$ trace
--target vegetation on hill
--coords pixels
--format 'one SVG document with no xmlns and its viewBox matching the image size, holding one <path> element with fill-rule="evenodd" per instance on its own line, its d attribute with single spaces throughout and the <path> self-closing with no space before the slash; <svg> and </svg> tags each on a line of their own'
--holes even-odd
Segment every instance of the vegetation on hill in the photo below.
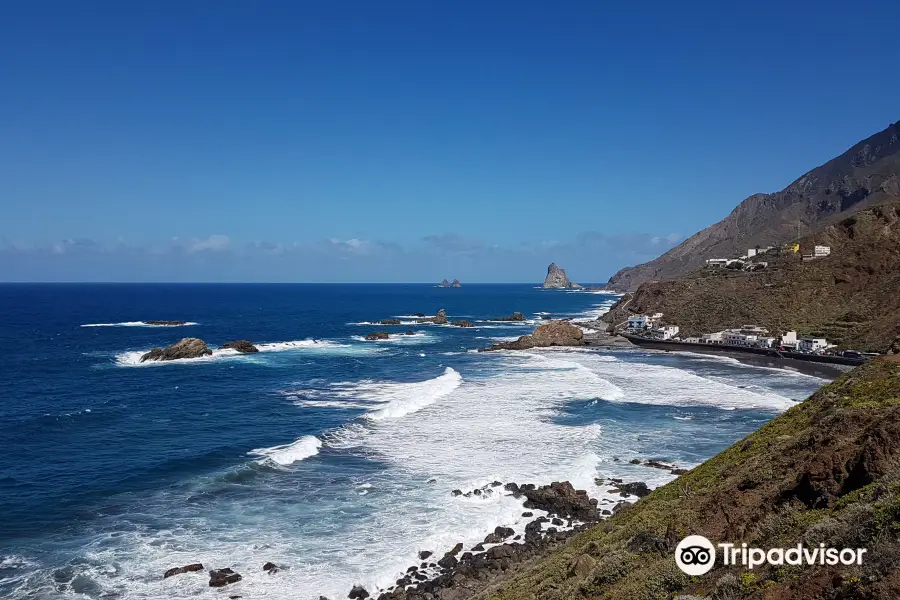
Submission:
<svg viewBox="0 0 900 600">
<path fill-rule="evenodd" d="M 562 600 L 579 599 L 652 600 L 673 598 L 722 600 L 895 599 L 900 597 L 900 470 L 900 362 L 895 356 L 879 358 L 855 369 L 731 447 L 599 525 L 583 532 L 536 564 L 527 565 L 476 597 L 485 600 Z M 731 542 L 765 549 L 803 545 L 869 549 L 861 565 L 757 567 L 751 571 L 743 567 L 723 566 L 720 558 L 711 572 L 691 578 L 676 568 L 673 551 L 678 541 L 690 534 L 702 535 L 715 542 Z"/>
<path fill-rule="evenodd" d="M 819 233 L 801 239 L 801 252 L 811 251 L 815 244 L 829 245 L 833 252 L 827 257 L 804 262 L 798 254 L 764 255 L 759 259 L 769 262 L 768 268 L 755 272 L 702 268 L 675 280 L 644 283 L 601 318 L 611 325 L 621 324 L 631 314 L 664 313 L 665 322 L 680 326 L 682 334 L 691 335 L 749 324 L 764 326 L 775 334 L 794 329 L 804 335 L 823 336 L 845 348 L 883 352 L 900 333 L 900 205 L 899 201 L 861 211 L 828 227 Z"/>
</svg>

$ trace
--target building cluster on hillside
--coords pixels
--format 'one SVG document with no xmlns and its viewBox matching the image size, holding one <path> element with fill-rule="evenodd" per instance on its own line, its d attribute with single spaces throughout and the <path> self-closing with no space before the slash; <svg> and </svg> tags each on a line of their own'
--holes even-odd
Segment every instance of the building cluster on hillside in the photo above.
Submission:
<svg viewBox="0 0 900 600">
<path fill-rule="evenodd" d="M 662 312 L 652 316 L 642 315 L 635 315 L 629 318 L 626 331 L 661 341 L 679 341 L 687 343 L 732 346 L 748 348 L 774 349 L 804 353 L 821 354 L 835 347 L 824 338 L 798 338 L 796 331 L 789 331 L 779 336 L 772 336 L 767 329 L 754 325 L 746 325 L 691 337 L 679 337 L 679 327 L 675 325 L 662 325 Z"/>
<path fill-rule="evenodd" d="M 707 268 L 725 268 L 749 271 L 764 269 L 768 266 L 768 262 L 757 260 L 761 256 L 767 254 L 800 253 L 800 243 L 791 243 L 776 247 L 772 246 L 749 248 L 745 255 L 735 258 L 713 258 L 705 260 Z M 815 245 L 812 253 L 802 255 L 803 260 L 811 260 L 831 255 L 831 247 L 822 245 Z"/>
</svg>

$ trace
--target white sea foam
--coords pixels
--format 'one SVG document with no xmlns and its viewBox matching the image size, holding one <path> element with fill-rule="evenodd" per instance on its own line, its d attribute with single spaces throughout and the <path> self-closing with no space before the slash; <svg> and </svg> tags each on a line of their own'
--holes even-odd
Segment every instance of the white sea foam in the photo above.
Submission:
<svg viewBox="0 0 900 600">
<path fill-rule="evenodd" d="M 364 336 L 351 336 L 351 339 L 359 342 L 372 343 L 408 345 L 417 345 L 433 343 L 437 341 L 434 335 L 421 331 L 419 332 L 414 332 L 411 336 L 404 333 L 393 333 L 388 339 L 366 340 Z"/>
<path fill-rule="evenodd" d="M 343 355 L 364 354 L 369 352 L 365 347 L 338 343 L 333 341 L 308 339 L 302 340 L 255 344 L 260 353 L 242 354 L 231 348 L 220 348 L 212 349 L 212 354 L 196 358 L 180 359 L 169 361 L 153 361 L 141 362 L 140 358 L 150 350 L 126 351 L 115 355 L 115 362 L 117 366 L 126 367 L 143 367 L 178 364 L 202 364 L 222 360 L 241 360 L 256 362 L 260 360 L 259 354 L 295 351 Z"/>
<path fill-rule="evenodd" d="M 105 323 L 82 324 L 80 327 L 156 327 L 167 328 L 198 325 L 200 323 L 194 322 L 186 322 L 175 325 L 153 324 L 142 321 L 133 321 L 131 322 Z"/>
<path fill-rule="evenodd" d="M 282 466 L 286 466 L 313 456 L 319 453 L 322 443 L 319 439 L 314 436 L 305 436 L 292 443 L 265 448 L 251 450 L 248 455 L 261 457 L 260 462 L 270 461 Z"/>
<path fill-rule="evenodd" d="M 725 382 L 703 377 L 679 368 L 641 363 L 630 363 L 624 370 L 619 363 L 599 360 L 590 352 L 557 352 L 541 352 L 538 356 L 553 356 L 560 360 L 565 354 L 565 361 L 576 363 L 603 378 L 607 379 L 625 392 L 621 397 L 606 399 L 645 404 L 680 406 L 706 405 L 724 409 L 758 409 L 782 411 L 796 404 L 790 399 L 771 392 L 742 389 Z"/>
<path fill-rule="evenodd" d="M 389 383 L 370 386 L 366 392 L 370 398 L 376 397 L 385 405 L 365 415 L 369 419 L 375 421 L 387 419 L 396 419 L 418 411 L 430 405 L 459 387 L 462 381 L 461 375 L 454 369 L 447 367 L 442 375 L 430 380 L 414 383 Z"/>
<path fill-rule="evenodd" d="M 529 519 L 522 517 L 522 501 L 501 493 L 468 498 L 451 496 L 451 489 L 471 490 L 494 481 L 543 484 L 566 479 L 598 498 L 602 509 L 621 499 L 594 482 L 597 476 L 647 482 L 652 488 L 673 478 L 668 472 L 627 463 L 629 458 L 665 457 L 667 449 L 689 446 L 683 431 L 715 433 L 706 415 L 709 408 L 774 407 L 790 403 L 775 394 L 762 394 L 707 379 L 680 369 L 643 364 L 593 352 L 544 350 L 525 353 L 500 353 L 478 363 L 462 357 L 472 370 L 449 371 L 421 382 L 349 381 L 320 386 L 316 394 L 284 393 L 293 402 L 348 402 L 367 409 L 369 415 L 318 437 L 328 451 L 296 468 L 273 474 L 250 490 L 234 484 L 202 503 L 185 502 L 183 496 L 163 489 L 141 506 L 141 513 L 165 515 L 162 526 L 122 526 L 122 514 L 110 518 L 117 536 L 100 535 L 87 542 L 73 570 L 110 594 L 133 600 L 161 600 L 180 596 L 213 600 L 218 594 L 199 573 L 163 579 L 159 575 L 172 566 L 194 562 L 234 568 L 245 578 L 228 589 L 231 594 L 272 599 L 342 597 L 357 583 L 372 591 L 392 585 L 423 549 L 441 554 L 460 540 L 468 549 L 499 524 L 511 526 L 519 534 Z M 664 430 L 611 418 L 603 409 L 653 411 L 655 406 L 701 406 L 694 421 L 668 420 Z M 287 451 L 282 460 L 302 455 L 303 438 L 289 445 L 256 450 L 258 457 L 282 466 L 270 454 Z M 286 567 L 275 576 L 266 575 L 258 566 L 267 559 Z M 340 470 L 370 460 L 374 468 L 348 475 Z M 42 575 L 48 590 L 59 584 L 50 568 Z M 320 467 L 313 479 L 294 479 L 296 472 Z M 374 413 L 391 409 L 403 418 L 371 418 Z M 298 424 L 304 422 L 303 408 L 298 408 Z M 663 408 L 665 416 L 678 409 Z"/>
</svg>

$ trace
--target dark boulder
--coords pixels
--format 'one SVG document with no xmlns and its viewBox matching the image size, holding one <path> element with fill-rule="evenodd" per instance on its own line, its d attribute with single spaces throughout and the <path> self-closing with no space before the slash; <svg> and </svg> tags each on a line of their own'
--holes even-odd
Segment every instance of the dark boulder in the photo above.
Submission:
<svg viewBox="0 0 900 600">
<path fill-rule="evenodd" d="M 400 325 L 401 321 L 398 319 L 383 319 L 385 320 L 380 320 L 378 323 L 382 325 Z"/>
<path fill-rule="evenodd" d="M 255 353 L 259 352 L 258 348 L 251 342 L 247 340 L 238 340 L 236 341 L 232 341 L 226 342 L 221 345 L 221 348 L 230 348 L 244 354 L 249 353 Z"/>
<path fill-rule="evenodd" d="M 506 527 L 498 526 L 492 533 L 487 535 L 484 540 L 484 543 L 488 544 L 499 543 L 510 537 L 515 533 L 513 529 Z"/>
<path fill-rule="evenodd" d="M 457 558 L 453 554 L 448 553 L 438 561 L 438 565 L 443 568 L 447 569 L 451 569 L 457 566 L 458 562 Z"/>
<path fill-rule="evenodd" d="M 367 590 L 363 587 L 358 585 L 354 585 L 347 597 L 353 600 L 357 599 L 361 600 L 369 597 L 370 595 Z"/>
<path fill-rule="evenodd" d="M 490 321 L 507 322 L 521 322 L 527 320 L 521 312 L 515 312 L 508 316 L 490 319 Z"/>
<path fill-rule="evenodd" d="M 417 322 L 420 323 L 447 324 L 448 322 L 445 309 L 441 308 L 438 312 L 434 317 L 418 319 Z"/>
<path fill-rule="evenodd" d="M 204 341 L 197 338 L 183 338 L 182 340 L 164 349 L 154 348 L 141 357 L 140 362 L 151 361 L 165 361 L 194 358 L 211 355 L 212 351 L 209 349 Z"/>
<path fill-rule="evenodd" d="M 412 330 L 407 330 L 405 334 L 405 335 L 410 336 L 415 335 L 415 332 Z"/>
<path fill-rule="evenodd" d="M 242 579 L 241 575 L 228 568 L 213 570 L 209 572 L 210 576 L 209 587 L 222 587 L 229 584 L 238 582 Z"/>
<path fill-rule="evenodd" d="M 164 574 L 164 578 L 166 578 L 179 574 L 190 572 L 202 571 L 204 568 L 201 563 L 193 563 L 185 566 L 168 569 Z"/>
<path fill-rule="evenodd" d="M 648 495 L 652 492 L 644 482 L 634 482 L 632 483 L 621 484 L 617 486 L 617 490 L 622 494 L 629 495 L 633 495 L 641 498 Z"/>
<path fill-rule="evenodd" d="M 421 551 L 417 554 L 420 560 L 425 560 L 434 554 L 430 551 Z"/>
<path fill-rule="evenodd" d="M 148 321 L 143 321 L 143 323 L 147 325 L 164 326 L 182 326 L 186 324 L 186 321 L 178 320 L 150 320 Z"/>
<path fill-rule="evenodd" d="M 380 331 L 372 333 L 366 335 L 365 338 L 368 341 L 372 341 L 389 339 L 389 333 L 386 331 Z"/>
<path fill-rule="evenodd" d="M 269 572 L 271 575 L 279 571 L 278 566 L 271 562 L 267 562 L 262 567 L 263 571 Z"/>
<path fill-rule="evenodd" d="M 462 319 L 464 320 L 457 320 L 452 322 L 452 325 L 459 327 L 474 327 L 474 326 L 470 321 L 466 320 Z"/>
<path fill-rule="evenodd" d="M 585 490 L 575 490 L 570 482 L 554 482 L 549 485 L 527 490 L 524 485 L 520 490 L 526 497 L 525 507 L 544 510 L 552 514 L 578 519 L 584 521 L 592 521 L 598 519 L 596 500 L 590 500 Z"/>
</svg>

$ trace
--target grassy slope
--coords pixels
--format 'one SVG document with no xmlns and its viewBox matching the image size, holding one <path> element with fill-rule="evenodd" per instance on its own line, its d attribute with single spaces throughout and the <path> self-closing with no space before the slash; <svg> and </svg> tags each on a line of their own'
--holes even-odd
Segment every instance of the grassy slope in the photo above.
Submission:
<svg viewBox="0 0 900 600">
<path fill-rule="evenodd" d="M 900 362 L 887 356 L 855 369 L 738 443 L 596 527 L 580 535 L 552 555 L 504 584 L 502 588 L 479 596 L 496 600 L 595 598 L 642 600 L 670 598 L 688 594 L 718 599 L 900 598 L 900 573 L 894 567 L 900 563 Z M 701 534 L 714 541 L 746 542 L 764 548 L 796 545 L 800 540 L 814 546 L 822 542 L 834 547 L 867 547 L 870 555 L 862 566 L 762 568 L 749 572 L 720 565 L 702 577 L 689 578 L 676 568 L 671 550 L 683 536 Z"/>
</svg>

